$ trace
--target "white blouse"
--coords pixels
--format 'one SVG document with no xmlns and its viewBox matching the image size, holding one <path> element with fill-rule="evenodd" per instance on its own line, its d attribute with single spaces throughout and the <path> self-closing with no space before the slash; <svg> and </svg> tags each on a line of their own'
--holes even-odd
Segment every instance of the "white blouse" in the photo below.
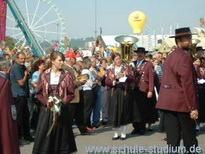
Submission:
<svg viewBox="0 0 205 154">
<path fill-rule="evenodd" d="M 59 82 L 60 78 L 60 74 L 58 75 L 57 75 L 53 72 L 51 72 L 50 75 L 50 84 L 53 85 L 57 85 Z"/>
<path fill-rule="evenodd" d="M 118 75 L 122 70 L 122 65 L 119 67 L 115 67 L 114 71 L 115 75 Z"/>
</svg>

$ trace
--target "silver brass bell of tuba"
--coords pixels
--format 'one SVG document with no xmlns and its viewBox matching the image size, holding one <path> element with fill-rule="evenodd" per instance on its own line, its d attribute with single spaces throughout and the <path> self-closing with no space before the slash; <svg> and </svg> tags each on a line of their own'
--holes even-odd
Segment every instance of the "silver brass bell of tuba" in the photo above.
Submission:
<svg viewBox="0 0 205 154">
<path fill-rule="evenodd" d="M 190 49 L 190 54 L 192 58 L 196 58 L 196 48 L 197 44 L 201 42 L 199 39 L 192 39 L 192 45 Z"/>
<path fill-rule="evenodd" d="M 122 60 L 127 63 L 130 62 L 131 53 L 133 49 L 133 45 L 137 42 L 138 42 L 138 38 L 132 36 L 126 35 L 122 35 L 115 37 L 115 41 L 119 43 L 120 43 L 121 47 L 121 52 Z"/>
</svg>

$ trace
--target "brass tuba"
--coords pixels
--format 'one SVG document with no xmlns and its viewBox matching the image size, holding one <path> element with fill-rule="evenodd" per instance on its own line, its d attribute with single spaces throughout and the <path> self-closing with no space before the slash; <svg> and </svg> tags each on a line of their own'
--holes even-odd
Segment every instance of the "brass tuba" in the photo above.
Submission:
<svg viewBox="0 0 205 154">
<path fill-rule="evenodd" d="M 132 36 L 126 35 L 121 35 L 116 37 L 115 36 L 115 41 L 119 43 L 120 43 L 121 47 L 121 52 L 122 60 L 126 63 L 130 62 L 132 49 L 134 44 L 137 42 L 138 42 L 138 38 Z"/>
<path fill-rule="evenodd" d="M 190 49 L 190 55 L 193 59 L 196 58 L 196 48 L 197 44 L 201 42 L 199 39 L 192 39 L 192 45 Z"/>
</svg>

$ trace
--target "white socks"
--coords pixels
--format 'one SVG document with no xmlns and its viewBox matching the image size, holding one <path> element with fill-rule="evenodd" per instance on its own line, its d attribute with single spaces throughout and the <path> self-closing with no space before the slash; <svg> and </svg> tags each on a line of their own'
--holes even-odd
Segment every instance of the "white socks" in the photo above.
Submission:
<svg viewBox="0 0 205 154">
<path fill-rule="evenodd" d="M 119 136 L 120 132 L 120 128 L 118 127 L 119 128 L 114 128 L 115 132 L 114 130 L 114 138 L 117 138 Z"/>
<path fill-rule="evenodd" d="M 121 138 L 126 138 L 126 130 L 127 126 L 126 125 L 122 125 L 121 127 L 114 128 L 114 134 L 113 138 L 115 138 L 119 137 L 120 136 Z M 120 131 L 121 133 L 121 137 L 120 135 Z"/>
<path fill-rule="evenodd" d="M 122 138 L 126 138 L 126 127 L 127 129 L 126 125 L 122 125 L 124 126 L 121 126 L 121 136 Z"/>
</svg>

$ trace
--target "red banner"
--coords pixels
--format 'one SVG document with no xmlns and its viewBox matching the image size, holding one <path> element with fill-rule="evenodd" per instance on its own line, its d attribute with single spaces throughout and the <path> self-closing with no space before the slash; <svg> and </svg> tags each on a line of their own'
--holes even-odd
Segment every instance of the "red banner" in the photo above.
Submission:
<svg viewBox="0 0 205 154">
<path fill-rule="evenodd" d="M 6 18 L 7 4 L 6 0 L 0 0 L 0 41 L 5 41 L 6 29 Z"/>
</svg>

